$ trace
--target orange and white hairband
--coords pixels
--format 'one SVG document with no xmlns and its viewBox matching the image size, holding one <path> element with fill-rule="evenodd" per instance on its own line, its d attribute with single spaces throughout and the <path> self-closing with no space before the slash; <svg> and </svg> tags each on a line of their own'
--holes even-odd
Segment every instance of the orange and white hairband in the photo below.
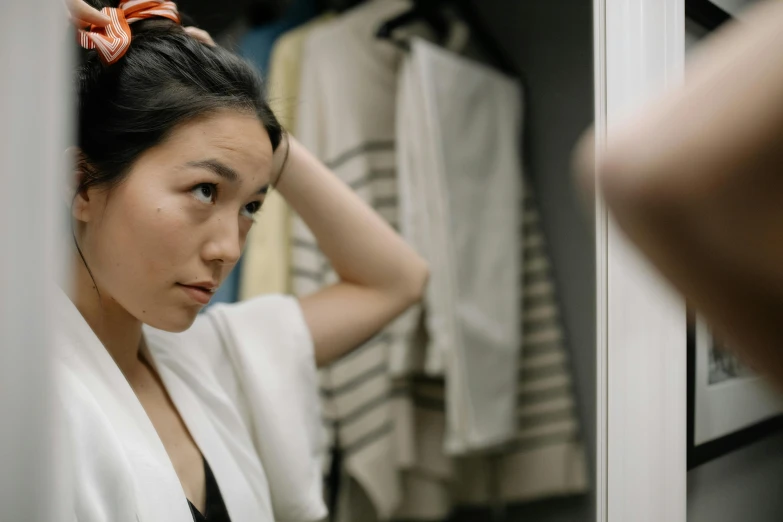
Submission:
<svg viewBox="0 0 783 522">
<path fill-rule="evenodd" d="M 180 24 L 180 19 L 176 4 L 169 0 L 122 0 L 116 8 L 104 8 L 100 11 L 111 19 L 110 23 L 104 27 L 92 25 L 88 31 L 80 30 L 78 36 L 80 45 L 87 49 L 96 49 L 103 64 L 110 65 L 116 63 L 127 51 L 130 45 L 132 34 L 129 25 L 140 20 L 158 17 L 163 17 Z"/>
</svg>

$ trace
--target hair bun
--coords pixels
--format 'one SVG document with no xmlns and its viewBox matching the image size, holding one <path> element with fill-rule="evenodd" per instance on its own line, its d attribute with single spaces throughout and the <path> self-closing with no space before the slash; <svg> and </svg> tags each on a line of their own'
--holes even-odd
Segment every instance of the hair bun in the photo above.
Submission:
<svg viewBox="0 0 783 522">
<path fill-rule="evenodd" d="M 179 33 L 183 32 L 182 25 L 166 18 L 149 18 L 151 19 L 142 20 L 132 24 L 130 26 L 132 36 L 151 34 L 166 34 Z"/>
</svg>

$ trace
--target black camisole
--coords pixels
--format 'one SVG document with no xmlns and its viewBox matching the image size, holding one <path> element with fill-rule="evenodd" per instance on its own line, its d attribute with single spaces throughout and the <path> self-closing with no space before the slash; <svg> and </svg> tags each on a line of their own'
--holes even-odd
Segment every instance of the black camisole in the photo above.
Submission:
<svg viewBox="0 0 783 522">
<path fill-rule="evenodd" d="M 205 512 L 202 514 L 188 499 L 188 503 L 195 522 L 231 522 L 220 491 L 215 478 L 207 461 L 203 458 L 204 466 L 206 493 Z"/>
</svg>

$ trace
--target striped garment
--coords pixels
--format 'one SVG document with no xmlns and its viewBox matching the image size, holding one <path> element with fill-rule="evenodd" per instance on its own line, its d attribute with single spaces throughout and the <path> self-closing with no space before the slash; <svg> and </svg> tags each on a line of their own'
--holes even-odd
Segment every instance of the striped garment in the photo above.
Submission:
<svg viewBox="0 0 783 522">
<path fill-rule="evenodd" d="M 375 39 L 374 30 L 381 22 L 405 10 L 409 4 L 403 0 L 373 0 L 310 32 L 304 47 L 296 128 L 299 141 L 330 167 L 334 173 L 393 226 L 398 229 L 395 130 L 396 69 L 400 58 L 400 49 Z M 347 356 L 320 372 L 324 414 L 330 446 L 340 462 L 327 462 L 327 469 L 335 463 L 357 482 L 370 499 L 375 510 L 382 519 L 389 519 L 401 500 L 401 485 L 398 471 L 397 438 L 411 437 L 401 432 L 405 423 L 394 420 L 405 412 L 404 397 L 392 393 L 394 383 L 388 368 L 388 356 L 391 346 L 408 335 L 403 326 L 395 324 Z M 298 216 L 292 216 L 292 286 L 297 295 L 309 294 L 335 282 L 337 278 L 311 233 Z"/>
<path fill-rule="evenodd" d="M 586 490 L 586 476 L 562 329 L 540 223 L 531 191 L 526 187 L 521 241 L 523 263 L 522 320 L 524 331 L 518 377 L 518 432 L 500 454 L 456 459 L 445 455 L 444 379 L 400 372 L 389 362 L 397 346 L 409 344 L 413 367 L 423 367 L 426 341 L 421 324 L 406 318 L 396 323 L 319 374 L 328 442 L 342 467 L 325 466 L 332 476 L 342 477 L 337 520 L 369 522 L 372 518 L 358 506 L 369 504 L 376 519 L 443 519 L 455 503 L 465 504 L 521 501 Z M 406 9 L 407 1 L 375 0 L 363 4 L 309 34 L 304 51 L 297 123 L 298 139 L 395 228 L 400 230 L 395 110 L 401 50 L 375 38 L 374 31 L 381 22 Z M 338 280 L 308 228 L 294 215 L 292 235 L 292 272 L 294 293 L 304 296 Z"/>
<path fill-rule="evenodd" d="M 430 263 L 431 275 L 423 302 L 428 339 L 424 370 L 430 375 L 445 375 L 447 392 L 445 449 L 455 457 L 491 449 L 512 439 L 515 432 L 516 367 L 521 346 L 520 301 L 520 270 L 522 263 L 516 235 L 521 212 L 522 170 L 519 151 L 521 120 L 521 88 L 517 81 L 492 69 L 419 38 L 411 38 L 410 50 L 398 74 L 397 114 L 398 176 L 402 236 Z"/>
<path fill-rule="evenodd" d="M 586 462 L 577 416 L 567 346 L 535 194 L 525 178 L 524 212 L 520 231 L 522 255 L 528 268 L 524 270 L 522 293 L 522 321 L 526 328 L 518 370 L 519 379 L 517 401 L 518 429 L 514 440 L 493 454 L 466 458 L 449 458 L 442 449 L 445 427 L 445 384 L 443 380 L 419 376 L 408 380 L 392 382 L 391 388 L 392 400 L 397 407 L 408 408 L 414 425 L 410 451 L 405 463 L 400 466 L 401 501 L 391 518 L 405 520 L 443 520 L 458 505 L 499 506 L 585 492 L 588 488 Z M 345 476 L 338 520 L 342 522 L 369 522 L 386 519 L 368 510 L 365 490 Z"/>
<path fill-rule="evenodd" d="M 381 511 L 389 514 L 399 500 L 399 487 L 396 472 L 394 429 L 393 383 L 388 367 L 388 352 L 396 333 L 388 328 L 354 351 L 320 372 L 325 424 L 331 448 L 339 449 L 342 461 L 351 475 L 357 478 L 362 486 L 370 491 L 375 490 L 376 503 Z M 393 164 L 394 156 L 393 142 L 378 142 L 367 144 L 326 164 L 332 169 L 393 225 L 397 205 Z M 336 275 L 301 220 L 294 217 L 292 249 L 294 291 L 300 295 L 305 295 L 337 281 Z M 366 164 L 373 165 L 366 171 Z"/>
<path fill-rule="evenodd" d="M 463 458 L 449 458 L 443 450 L 442 444 L 445 431 L 445 384 L 442 379 L 416 377 L 408 385 L 415 408 L 414 460 L 418 464 L 401 471 L 403 499 L 393 518 L 404 520 L 444 520 L 455 506 L 476 505 L 499 507 L 505 505 L 585 492 L 588 488 L 586 461 L 578 422 L 567 347 L 536 200 L 530 185 L 525 178 L 525 193 L 520 245 L 525 266 L 522 282 L 522 321 L 526 333 L 522 341 L 522 356 L 518 364 L 517 431 L 512 441 L 489 454 Z M 341 522 L 369 521 L 364 510 L 354 517 L 342 516 Z M 345 500 L 343 506 L 362 505 L 361 500 Z M 361 499 L 362 492 L 353 487 L 348 493 Z"/>
</svg>

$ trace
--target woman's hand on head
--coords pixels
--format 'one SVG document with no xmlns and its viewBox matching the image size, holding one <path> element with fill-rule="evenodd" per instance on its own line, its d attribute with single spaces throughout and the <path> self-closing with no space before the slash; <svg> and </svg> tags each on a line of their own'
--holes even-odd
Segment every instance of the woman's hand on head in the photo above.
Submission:
<svg viewBox="0 0 783 522">
<path fill-rule="evenodd" d="M 98 10 L 91 6 L 83 0 L 64 0 L 69 16 L 71 23 L 77 27 L 82 28 L 91 25 L 95 25 L 100 27 L 104 27 L 110 23 L 110 18 Z"/>
<path fill-rule="evenodd" d="M 283 173 L 287 165 L 289 156 L 291 151 L 291 147 L 293 138 L 288 134 L 284 132 L 281 143 L 274 152 L 273 157 L 272 174 L 270 182 L 274 188 L 278 188 L 280 180 L 284 178 Z"/>
<path fill-rule="evenodd" d="M 110 18 L 83 0 L 64 0 L 71 23 L 78 28 L 83 28 L 92 25 L 103 27 L 107 26 L 110 22 Z M 205 30 L 194 27 L 184 27 L 185 32 L 197 40 L 207 45 L 214 47 L 216 44 L 210 34 Z"/>
<path fill-rule="evenodd" d="M 209 33 L 206 31 L 196 27 L 190 26 L 183 29 L 189 35 L 199 41 L 209 46 L 214 47 L 216 46 L 216 44 Z"/>
</svg>

